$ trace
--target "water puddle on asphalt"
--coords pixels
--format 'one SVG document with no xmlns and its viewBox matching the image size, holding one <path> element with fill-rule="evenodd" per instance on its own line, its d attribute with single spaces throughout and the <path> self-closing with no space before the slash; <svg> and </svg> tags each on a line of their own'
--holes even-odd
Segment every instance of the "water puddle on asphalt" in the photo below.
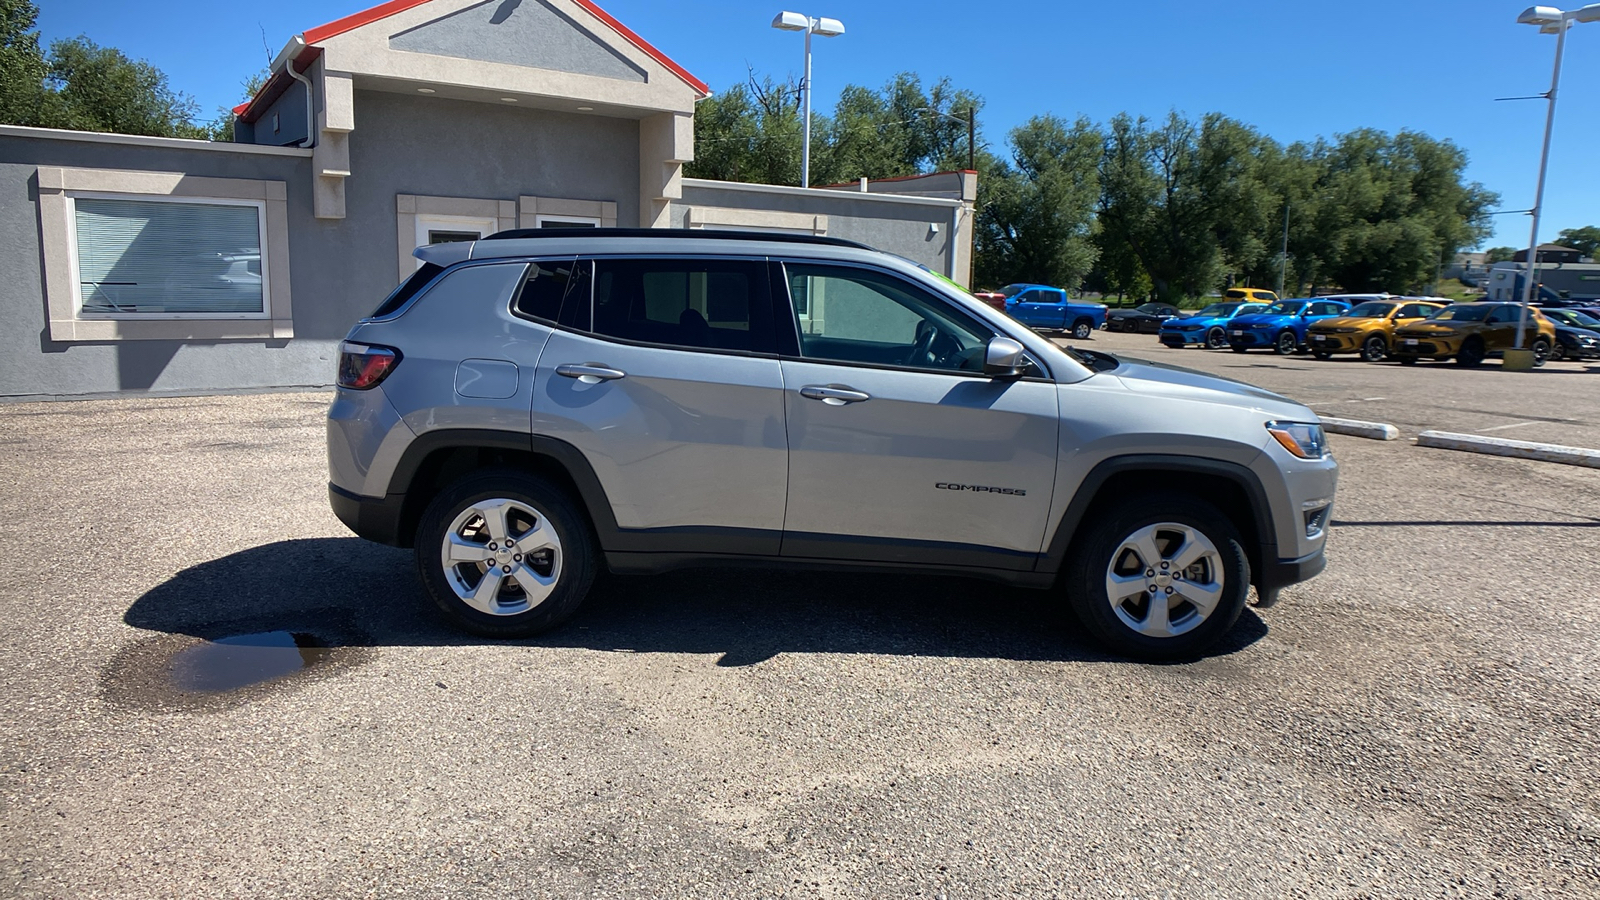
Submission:
<svg viewBox="0 0 1600 900">
<path fill-rule="evenodd" d="M 189 646 L 173 655 L 170 668 L 171 687 L 179 691 L 197 693 L 222 693 L 272 681 L 312 668 L 329 658 L 330 648 L 312 634 L 284 631 L 274 631 L 225 637 Z"/>
</svg>

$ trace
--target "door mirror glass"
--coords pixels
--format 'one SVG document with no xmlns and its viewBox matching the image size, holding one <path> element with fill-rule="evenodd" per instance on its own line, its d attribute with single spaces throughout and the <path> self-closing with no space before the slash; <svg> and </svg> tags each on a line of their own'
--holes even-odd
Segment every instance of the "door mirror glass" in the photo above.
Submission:
<svg viewBox="0 0 1600 900">
<path fill-rule="evenodd" d="M 997 378 L 1020 377 L 1023 373 L 1022 368 L 1025 349 L 1018 341 L 1004 337 L 994 337 L 988 343 L 985 349 L 984 374 Z"/>
</svg>

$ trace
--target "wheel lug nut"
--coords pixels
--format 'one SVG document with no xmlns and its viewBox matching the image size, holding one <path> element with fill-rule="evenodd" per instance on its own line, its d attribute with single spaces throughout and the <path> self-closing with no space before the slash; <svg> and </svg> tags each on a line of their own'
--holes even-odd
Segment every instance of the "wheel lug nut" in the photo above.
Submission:
<svg viewBox="0 0 1600 900">
<path fill-rule="evenodd" d="M 1154 577 L 1155 573 L 1153 569 L 1148 569 L 1146 573 L 1146 577 Z"/>
<path fill-rule="evenodd" d="M 1170 595 L 1174 592 L 1173 588 L 1169 587 L 1165 589 L 1166 594 Z"/>
<path fill-rule="evenodd" d="M 522 561 L 523 558 L 521 554 L 515 554 L 513 557 L 513 561 L 518 562 Z"/>
<path fill-rule="evenodd" d="M 1169 563 L 1165 561 L 1161 563 L 1161 568 L 1164 570 L 1169 568 Z"/>
<path fill-rule="evenodd" d="M 497 550 L 498 548 L 496 542 L 491 541 L 488 545 L 488 549 L 493 550 Z"/>
<path fill-rule="evenodd" d="M 511 568 L 508 564 L 502 567 L 502 572 L 508 574 L 511 572 Z"/>
</svg>

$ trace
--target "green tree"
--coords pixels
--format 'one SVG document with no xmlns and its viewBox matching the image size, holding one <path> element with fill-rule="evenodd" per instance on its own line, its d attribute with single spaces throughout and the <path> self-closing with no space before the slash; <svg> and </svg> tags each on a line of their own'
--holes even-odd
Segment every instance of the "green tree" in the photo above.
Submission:
<svg viewBox="0 0 1600 900">
<path fill-rule="evenodd" d="M 1486 252 L 1486 264 L 1511 261 L 1516 251 L 1514 248 L 1505 246 L 1489 248 Z"/>
<path fill-rule="evenodd" d="M 51 93 L 45 116 L 51 126 L 83 130 L 154 136 L 206 138 L 205 129 L 192 123 L 199 109 L 192 98 L 170 88 L 166 75 L 148 62 L 132 60 L 117 49 L 101 47 L 84 36 L 54 42 L 50 49 L 47 85 Z"/>
<path fill-rule="evenodd" d="M 1098 168 L 1103 139 L 1097 128 L 1085 118 L 1070 125 L 1055 116 L 1037 116 L 1011 132 L 1012 162 L 985 157 L 980 176 L 975 241 L 975 283 L 993 285 L 1021 281 L 1076 288 L 1093 265 L 1098 251 L 1093 236 L 1093 209 L 1099 193 Z"/>
<path fill-rule="evenodd" d="M 688 177 L 757 183 L 793 185 L 799 182 L 801 165 L 801 136 L 798 87 L 793 81 L 778 82 L 770 77 L 758 81 L 752 72 L 747 84 L 737 85 L 698 104 L 695 114 L 695 159 L 684 168 Z"/>
<path fill-rule="evenodd" d="M 40 108 L 44 99 L 43 81 L 48 69 L 39 41 L 39 34 L 35 27 L 39 9 L 29 0 L 0 0 L 0 123 L 31 125 L 39 124 Z"/>
<path fill-rule="evenodd" d="M 1600 253 L 1600 227 L 1592 225 L 1562 230 L 1557 236 L 1556 243 L 1565 246 L 1578 250 L 1585 256 L 1595 259 Z"/>
<path fill-rule="evenodd" d="M 234 140 L 235 117 L 230 106 L 218 107 L 216 117 L 203 128 L 211 141 L 230 142 Z M 243 94 L 242 101 L 246 103 L 258 94 L 270 76 L 270 68 L 265 67 L 240 83 Z"/>
</svg>

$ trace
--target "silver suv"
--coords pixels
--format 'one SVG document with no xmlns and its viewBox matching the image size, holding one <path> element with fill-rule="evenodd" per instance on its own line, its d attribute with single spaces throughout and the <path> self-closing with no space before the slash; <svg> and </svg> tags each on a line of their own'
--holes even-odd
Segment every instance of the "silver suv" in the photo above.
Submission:
<svg viewBox="0 0 1600 900">
<path fill-rule="evenodd" d="M 358 536 L 415 550 L 422 582 L 447 618 L 479 635 L 526 636 L 558 626 L 578 609 L 600 567 L 629 574 L 716 563 L 938 571 L 1057 591 L 1094 635 L 1118 652 L 1152 659 L 1196 654 L 1232 628 L 1254 583 L 1259 605 L 1271 605 L 1281 588 L 1319 573 L 1337 474 L 1315 414 L 1300 404 L 1244 384 L 1091 351 L 1063 349 L 903 259 L 843 240 L 756 233 L 651 230 L 508 231 L 483 240 L 419 248 L 420 268 L 350 333 L 341 348 L 339 387 L 328 416 L 331 505 Z"/>
</svg>

